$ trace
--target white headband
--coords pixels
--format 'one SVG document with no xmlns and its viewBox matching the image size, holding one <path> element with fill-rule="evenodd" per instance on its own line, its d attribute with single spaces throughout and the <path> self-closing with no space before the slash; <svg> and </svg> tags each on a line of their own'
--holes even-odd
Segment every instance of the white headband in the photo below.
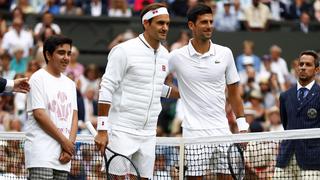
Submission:
<svg viewBox="0 0 320 180">
<path fill-rule="evenodd" d="M 162 15 L 164 14 L 168 14 L 169 16 L 168 10 L 167 12 L 167 8 L 163 7 L 153 10 L 148 11 L 142 18 L 142 25 L 144 22 L 144 20 L 148 20 L 156 16 Z"/>
</svg>

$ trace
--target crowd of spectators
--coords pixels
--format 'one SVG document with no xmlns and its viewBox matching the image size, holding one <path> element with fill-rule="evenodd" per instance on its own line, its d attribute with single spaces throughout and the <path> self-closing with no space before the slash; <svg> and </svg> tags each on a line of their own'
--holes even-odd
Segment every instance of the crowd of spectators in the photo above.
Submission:
<svg viewBox="0 0 320 180">
<path fill-rule="evenodd" d="M 42 52 L 43 42 L 50 36 L 54 34 L 63 34 L 63 29 L 54 22 L 54 15 L 95 16 L 126 17 L 137 16 L 144 6 L 149 3 L 156 2 L 154 0 L 50 0 L 0 0 L 0 10 L 11 12 L 11 18 L 7 19 L 0 16 L 0 76 L 7 79 L 12 79 L 20 77 L 29 77 L 36 71 L 45 65 Z M 260 57 L 254 53 L 254 41 L 245 40 L 243 44 L 243 54 L 234 54 L 237 68 L 239 73 L 243 99 L 245 104 L 245 116 L 250 125 L 250 131 L 254 132 L 261 131 L 283 131 L 280 120 L 278 95 L 296 83 L 297 60 L 283 59 L 281 55 L 287 52 L 276 44 L 265 50 L 266 54 Z M 215 19 L 214 26 L 217 31 L 233 32 L 242 29 L 250 31 L 263 31 L 267 29 L 269 20 L 278 21 L 293 20 L 298 23 L 294 30 L 307 33 L 315 30 L 308 26 L 310 19 L 320 23 L 320 0 L 309 1 L 305 0 L 223 0 L 219 1 L 205 0 L 161 0 L 161 2 L 167 3 L 172 16 L 185 17 L 187 9 L 199 2 L 205 2 L 215 10 Z M 81 54 L 75 45 L 73 46 L 70 63 L 65 73 L 76 82 L 77 87 L 79 126 L 79 133 L 88 133 L 84 122 L 89 121 L 96 124 L 98 94 L 99 84 L 102 73 L 95 64 L 84 65 L 77 61 Z M 19 93 L 2 93 L 0 97 L 0 132 L 9 131 L 20 132 L 24 130 L 24 124 L 27 118 L 26 105 L 26 95 Z M 181 129 L 180 125 L 183 118 L 183 105 L 180 101 L 162 99 L 163 110 L 159 116 L 158 131 L 158 136 L 181 136 Z M 182 47 L 188 43 L 190 36 L 187 31 L 181 31 L 175 42 L 171 44 L 165 44 L 169 51 Z M 117 44 L 137 36 L 138 35 L 130 29 L 118 35 L 113 41 L 106 45 L 109 50 Z M 42 19 L 33 27 L 25 23 L 25 15 L 42 13 Z M 237 132 L 235 118 L 228 103 L 226 109 L 232 132 Z M 167 77 L 166 83 L 177 85 L 174 74 Z M 290 70 L 286 62 L 292 62 Z"/>
<path fill-rule="evenodd" d="M 19 77 L 29 77 L 36 71 L 45 65 L 42 52 L 43 41 L 53 34 L 62 34 L 64 29 L 54 22 L 54 15 L 61 14 L 71 15 L 112 16 L 123 16 L 128 17 L 137 15 L 143 6 L 154 1 L 150 0 L 133 1 L 117 0 L 89 0 L 85 1 L 75 0 L 49 0 L 45 1 L 11 0 L 7 1 L 0 1 L 0 9 L 11 11 L 11 19 L 0 18 L 0 75 L 5 78 L 12 79 Z M 260 121 L 268 129 L 280 129 L 272 126 L 280 123 L 278 105 L 279 94 L 295 84 L 297 61 L 280 57 L 282 53 L 288 53 L 277 45 L 272 45 L 261 58 L 254 53 L 254 41 L 245 40 L 243 44 L 243 53 L 235 56 L 236 65 L 240 76 L 240 80 L 247 118 L 251 122 Z M 249 30 L 258 31 L 261 24 L 266 24 L 269 19 L 277 20 L 294 19 L 308 19 L 302 21 L 309 21 L 311 17 L 315 19 L 319 16 L 319 9 L 320 1 L 309 2 L 305 0 L 297 0 L 293 1 L 285 0 L 276 1 L 272 0 L 223 0 L 219 1 L 203 0 L 168 0 L 163 2 L 168 3 L 172 16 L 184 16 L 188 8 L 201 1 L 215 9 L 215 30 L 234 31 L 240 28 L 239 19 L 244 18 L 248 20 L 244 23 Z M 73 46 L 71 60 L 65 73 L 76 82 L 77 86 L 79 117 L 79 133 L 86 132 L 84 121 L 90 121 L 95 125 L 97 112 L 97 100 L 100 78 L 102 73 L 95 64 L 84 65 L 77 61 L 81 55 L 77 47 Z M 0 104 L 0 131 L 23 131 L 24 125 L 27 115 L 25 111 L 25 94 L 2 93 Z M 169 100 L 162 100 L 163 110 L 159 117 L 159 135 L 171 136 L 180 134 L 179 124 L 183 117 L 181 101 Z M 190 36 L 187 31 L 182 30 L 173 44 L 165 44 L 169 51 L 182 47 L 188 43 Z M 115 39 L 105 46 L 109 50 L 117 44 L 137 36 L 132 30 L 128 29 L 114 38 Z M 24 16 L 29 13 L 42 13 L 42 19 L 32 27 L 24 22 Z M 165 82 L 176 84 L 175 75 L 170 75 Z M 232 125 L 232 113 L 227 105 L 228 116 Z M 293 62 L 289 71 L 287 62 Z M 229 19 L 231 23 L 226 23 Z"/>
<path fill-rule="evenodd" d="M 0 10 L 9 11 L 13 11 L 17 8 L 21 10 L 24 14 L 42 14 L 48 12 L 54 15 L 63 15 L 84 16 L 82 15 L 97 17 L 101 16 L 118 17 L 126 17 L 139 16 L 140 12 L 144 6 L 150 3 L 157 2 L 167 3 L 171 17 L 185 17 L 188 9 L 196 4 L 200 2 L 205 3 L 211 7 L 215 13 L 215 26 L 217 31 L 229 32 L 241 30 L 254 31 L 263 31 L 268 30 L 270 21 L 292 21 L 296 23 L 292 28 L 293 31 L 300 31 L 306 33 L 318 30 L 310 26 L 310 21 L 320 22 L 320 0 L 82 0 L 28 0 L 2 0 L 0 3 Z M 0 19 L 0 32 L 3 32 L 4 26 Z M 53 30 L 59 31 L 57 28 Z"/>
</svg>

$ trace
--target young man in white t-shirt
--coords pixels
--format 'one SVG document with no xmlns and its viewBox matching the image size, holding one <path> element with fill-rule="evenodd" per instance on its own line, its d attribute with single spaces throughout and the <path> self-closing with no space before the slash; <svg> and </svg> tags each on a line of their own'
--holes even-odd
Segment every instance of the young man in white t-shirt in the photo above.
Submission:
<svg viewBox="0 0 320 180">
<path fill-rule="evenodd" d="M 238 127 L 240 132 L 247 132 L 248 126 L 244 117 L 243 105 L 239 90 L 239 76 L 236 69 L 232 52 L 229 48 L 212 43 L 211 40 L 213 29 L 213 14 L 211 8 L 203 4 L 199 4 L 189 10 L 187 17 L 189 29 L 192 31 L 193 37 L 186 46 L 172 52 L 169 59 L 169 68 L 171 72 L 175 72 L 178 80 L 179 90 L 183 105 L 184 117 L 182 124 L 183 128 L 183 137 L 201 137 L 223 135 L 231 134 L 226 116 L 225 108 L 226 98 L 225 90 L 227 86 L 227 95 L 233 110 L 237 118 Z M 211 166 L 210 161 L 211 159 L 219 161 L 215 165 L 213 172 L 217 175 L 218 179 L 232 179 L 228 167 L 226 159 L 227 146 L 217 146 L 209 147 L 210 151 L 208 154 L 208 147 L 202 146 L 190 146 L 186 148 L 186 158 L 187 164 L 186 176 L 190 179 L 202 179 L 202 176 L 207 175 L 208 171 Z M 204 153 L 199 156 L 199 152 Z"/>
<path fill-rule="evenodd" d="M 72 44 L 72 40 L 63 36 L 51 36 L 44 44 L 43 52 L 47 66 L 39 70 L 32 75 L 30 79 L 30 91 L 27 95 L 27 107 L 28 119 L 26 125 L 25 159 L 28 172 L 28 179 L 32 180 L 47 179 L 66 179 L 70 170 L 71 162 L 70 161 L 75 152 L 75 144 L 77 128 L 77 110 L 76 87 L 73 81 L 63 74 L 68 64 L 69 64 Z"/>
</svg>

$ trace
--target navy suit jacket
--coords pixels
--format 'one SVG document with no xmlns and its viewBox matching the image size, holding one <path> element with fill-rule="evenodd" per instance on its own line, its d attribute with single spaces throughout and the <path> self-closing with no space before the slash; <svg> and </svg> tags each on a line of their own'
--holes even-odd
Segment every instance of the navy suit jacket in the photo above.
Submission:
<svg viewBox="0 0 320 180">
<path fill-rule="evenodd" d="M 301 104 L 298 103 L 297 96 L 297 86 L 295 86 L 280 95 L 280 111 L 281 119 L 283 126 L 285 130 L 300 129 L 316 128 L 320 128 L 320 87 L 315 83 Z M 291 140 L 286 140 L 282 141 L 280 146 L 279 153 L 277 159 L 277 167 L 283 168 L 287 166 L 294 153 L 299 167 L 305 170 L 320 170 L 320 139 L 315 139 Z"/>
<path fill-rule="evenodd" d="M 7 82 L 7 80 L 1 77 L 0 78 L 0 93 L 2 93 L 5 89 Z"/>
</svg>

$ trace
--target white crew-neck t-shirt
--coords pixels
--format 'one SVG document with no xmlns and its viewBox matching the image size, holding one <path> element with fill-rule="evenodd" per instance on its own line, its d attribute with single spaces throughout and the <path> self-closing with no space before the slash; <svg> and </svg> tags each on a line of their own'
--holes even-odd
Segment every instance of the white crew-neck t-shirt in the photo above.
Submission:
<svg viewBox="0 0 320 180">
<path fill-rule="evenodd" d="M 32 75 L 29 81 L 30 87 L 30 91 L 27 95 L 27 107 L 28 119 L 26 123 L 25 159 L 27 168 L 38 167 L 52 168 L 58 170 L 70 171 L 71 163 L 62 164 L 58 161 L 62 150 L 61 145 L 41 128 L 33 116 L 33 109 L 44 109 L 50 118 L 50 119 L 63 134 L 68 138 L 71 130 L 73 111 L 77 109 L 76 87 L 74 82 L 66 76 L 62 74 L 58 78 L 49 74 L 45 69 L 40 69 Z"/>
</svg>

